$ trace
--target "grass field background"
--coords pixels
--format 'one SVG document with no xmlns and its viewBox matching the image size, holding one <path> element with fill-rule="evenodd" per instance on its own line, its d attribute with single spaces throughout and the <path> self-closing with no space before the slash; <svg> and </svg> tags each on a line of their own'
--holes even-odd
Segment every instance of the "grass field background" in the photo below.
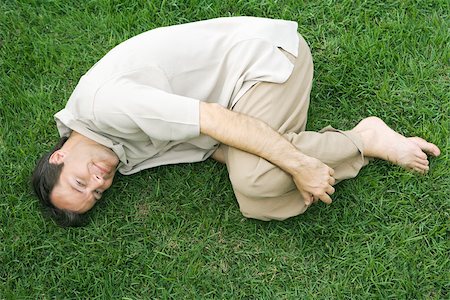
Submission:
<svg viewBox="0 0 450 300">
<path fill-rule="evenodd" d="M 449 115 L 450 111 L 449 66 L 449 3 L 443 0 L 407 1 L 271 1 L 267 0 L 249 1 L 119 1 L 7 0 L 0 2 L 0 215 L 0 299 L 206 299 L 210 298 L 227 299 L 448 299 L 450 286 L 449 197 Z M 55 143 L 57 135 L 52 115 L 63 107 L 80 77 L 113 46 L 139 33 L 157 27 L 211 18 L 246 15 L 294 20 L 311 47 L 315 64 L 315 74 L 308 128 L 315 131 L 329 124 L 346 130 L 367 115 L 377 115 L 403 134 L 422 136 L 439 145 L 443 155 L 431 161 L 431 170 L 427 176 L 418 176 L 384 162 L 376 161 L 364 169 L 358 178 L 338 184 L 333 205 L 317 204 L 304 215 L 282 222 L 262 222 L 243 218 L 238 209 L 224 166 L 214 162 L 160 167 L 128 177 L 120 176 L 103 201 L 89 215 L 91 222 L 87 227 L 62 229 L 43 217 L 29 185 L 29 177 L 37 158 Z"/>
</svg>

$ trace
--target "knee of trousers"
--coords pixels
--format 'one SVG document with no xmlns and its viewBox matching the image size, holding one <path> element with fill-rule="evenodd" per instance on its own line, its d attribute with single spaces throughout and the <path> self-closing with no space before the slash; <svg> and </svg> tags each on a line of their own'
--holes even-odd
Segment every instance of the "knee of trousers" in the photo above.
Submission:
<svg viewBox="0 0 450 300">
<path fill-rule="evenodd" d="M 292 191 L 283 195 L 271 198 L 254 198 L 248 197 L 235 190 L 236 198 L 237 198 L 242 215 L 246 217 L 266 221 L 274 220 L 281 221 L 294 216 L 304 213 L 308 207 L 305 204 L 300 194 L 296 191 Z"/>
<path fill-rule="evenodd" d="M 229 177 L 234 190 L 248 197 L 254 198 L 267 197 L 276 197 L 280 195 L 283 195 L 296 188 L 291 176 L 282 170 L 265 160 L 246 153 L 240 152 L 229 155 L 228 165 Z M 237 158 L 244 156 L 242 161 Z"/>
<path fill-rule="evenodd" d="M 272 220 L 282 220 L 303 213 L 307 208 L 296 187 L 291 175 L 287 173 L 265 160 L 251 154 L 232 148 L 228 148 L 227 152 L 227 166 L 230 180 L 232 184 L 241 212 L 245 217 L 267 221 Z"/>
</svg>

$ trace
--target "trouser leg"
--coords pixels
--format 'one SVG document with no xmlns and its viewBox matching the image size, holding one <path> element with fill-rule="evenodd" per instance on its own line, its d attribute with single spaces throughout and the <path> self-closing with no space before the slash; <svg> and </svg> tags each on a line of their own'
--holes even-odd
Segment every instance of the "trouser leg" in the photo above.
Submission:
<svg viewBox="0 0 450 300">
<path fill-rule="evenodd" d="M 299 54 L 296 59 L 289 54 L 285 54 L 295 63 L 294 71 L 286 83 L 280 84 L 261 82 L 256 85 L 245 94 L 233 108 L 233 110 L 255 117 L 265 122 L 281 134 L 306 155 L 314 157 L 335 169 L 335 177 L 337 181 L 356 176 L 362 166 L 367 163 L 362 154 L 362 145 L 359 137 L 350 132 L 344 132 L 328 127 L 319 132 L 304 132 L 306 123 L 313 72 L 313 65 L 309 48 L 304 40 L 300 36 Z M 242 213 L 247 217 L 265 220 L 275 219 L 280 220 L 303 213 L 307 208 L 290 175 L 262 158 L 256 156 L 231 147 L 223 146 L 224 154 L 231 182 Z"/>
</svg>

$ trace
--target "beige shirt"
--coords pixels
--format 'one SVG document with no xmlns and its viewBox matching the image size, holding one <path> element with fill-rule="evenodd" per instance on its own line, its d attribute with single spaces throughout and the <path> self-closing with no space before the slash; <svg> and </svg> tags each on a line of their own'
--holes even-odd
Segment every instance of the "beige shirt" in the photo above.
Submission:
<svg viewBox="0 0 450 300">
<path fill-rule="evenodd" d="M 278 47 L 297 57 L 298 46 L 297 23 L 289 21 L 249 17 L 230 17 L 154 29 L 136 36 L 116 46 L 89 70 L 80 80 L 64 109 L 54 115 L 61 136 L 67 135 L 74 130 L 112 149 L 120 158 L 119 173 L 131 174 L 144 169 L 166 164 L 202 161 L 209 157 L 218 145 L 217 141 L 200 133 L 199 114 L 199 101 L 212 102 L 231 108 L 248 89 L 259 81 L 282 83 L 288 79 L 294 67 Z"/>
</svg>

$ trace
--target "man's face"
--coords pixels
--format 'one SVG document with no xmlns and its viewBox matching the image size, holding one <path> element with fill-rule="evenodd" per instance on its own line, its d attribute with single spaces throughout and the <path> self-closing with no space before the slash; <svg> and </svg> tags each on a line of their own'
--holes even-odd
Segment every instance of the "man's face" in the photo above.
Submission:
<svg viewBox="0 0 450 300">
<path fill-rule="evenodd" d="M 51 201 L 55 207 L 78 213 L 84 213 L 91 209 L 95 204 L 102 197 L 102 193 L 111 186 L 118 162 L 118 158 L 113 151 L 99 144 L 85 144 L 81 143 L 67 151 L 62 149 L 55 151 L 49 161 L 52 163 L 64 163 L 60 177 L 51 194 Z"/>
</svg>

